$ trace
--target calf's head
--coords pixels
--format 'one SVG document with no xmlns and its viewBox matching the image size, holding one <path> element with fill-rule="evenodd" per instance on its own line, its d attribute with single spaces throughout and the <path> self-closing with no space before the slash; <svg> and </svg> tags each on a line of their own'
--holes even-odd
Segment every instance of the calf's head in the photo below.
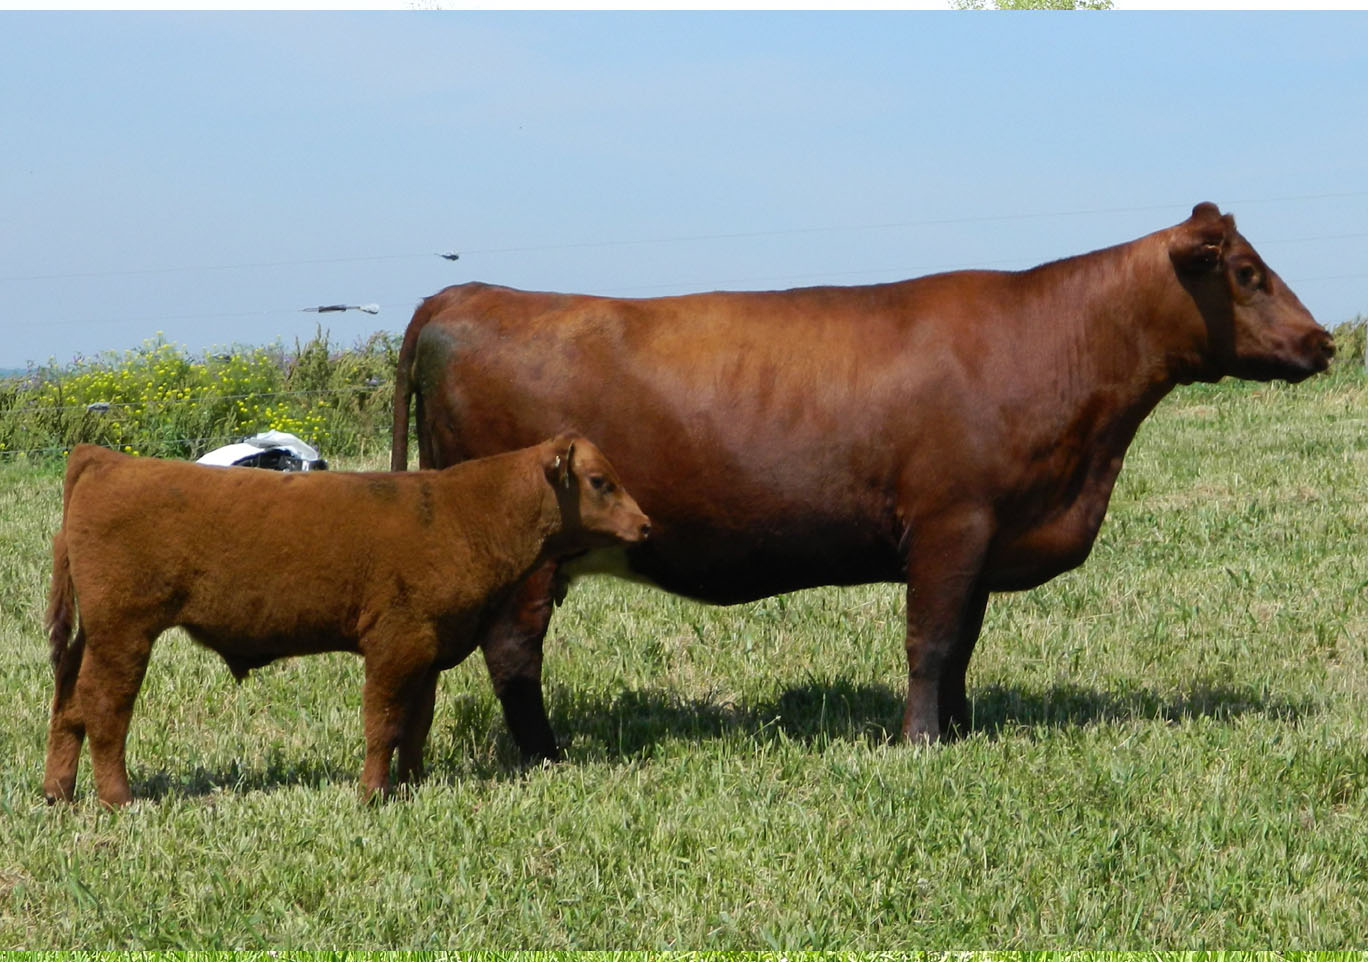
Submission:
<svg viewBox="0 0 1368 962">
<path fill-rule="evenodd" d="M 562 539 L 569 547 L 587 548 L 636 543 L 644 540 L 650 533 L 650 521 L 623 487 L 614 469 L 599 449 L 586 439 L 572 435 L 562 435 L 545 444 L 543 462 L 548 480 L 555 490 L 563 522 Z"/>
<path fill-rule="evenodd" d="M 1215 381 L 1226 375 L 1261 381 L 1280 379 L 1295 383 L 1326 369 L 1335 351 L 1331 334 L 1314 320 L 1302 303 L 1236 229 L 1232 214 L 1222 215 L 1214 203 L 1197 204 L 1190 218 L 1171 230 L 1169 252 L 1180 282 L 1198 311 L 1205 336 L 1204 362 L 1195 377 Z"/>
</svg>

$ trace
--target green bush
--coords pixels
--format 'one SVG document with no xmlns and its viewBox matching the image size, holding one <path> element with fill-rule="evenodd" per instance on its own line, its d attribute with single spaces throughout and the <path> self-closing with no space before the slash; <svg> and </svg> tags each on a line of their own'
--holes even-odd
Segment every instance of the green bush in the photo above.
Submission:
<svg viewBox="0 0 1368 962">
<path fill-rule="evenodd" d="M 1368 325 L 1368 317 L 1359 314 L 1353 320 L 1341 323 L 1333 328 L 1336 346 L 1336 365 L 1351 364 L 1362 367 L 1365 362 L 1365 332 Z"/>
<path fill-rule="evenodd" d="M 58 459 L 77 443 L 90 442 L 136 454 L 175 458 L 194 458 L 213 448 L 270 429 L 292 433 L 330 455 L 363 455 L 388 447 L 398 336 L 380 332 L 344 351 L 331 348 L 328 333 L 319 327 L 313 338 L 289 351 L 278 343 L 263 347 L 237 346 L 196 356 L 158 334 L 133 350 L 107 353 L 62 367 L 53 364 L 32 369 L 27 375 L 0 382 L 0 461 Z"/>
</svg>

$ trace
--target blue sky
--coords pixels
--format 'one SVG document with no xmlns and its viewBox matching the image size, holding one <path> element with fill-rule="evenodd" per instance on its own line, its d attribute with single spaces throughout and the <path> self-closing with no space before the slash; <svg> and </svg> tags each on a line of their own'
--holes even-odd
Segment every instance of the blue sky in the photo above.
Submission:
<svg viewBox="0 0 1368 962">
<path fill-rule="evenodd" d="M 447 284 L 476 279 L 525 287 L 642 296 L 702 290 L 877 282 L 959 267 L 1017 268 L 1127 240 L 1182 220 L 1199 200 L 1217 201 L 1321 321 L 1334 325 L 1368 309 L 1368 12 L 1267 12 L 1022 15 L 937 12 L 827 13 L 442 13 L 0 13 L 0 368 L 132 347 L 158 332 L 190 349 L 308 339 L 320 319 L 342 345 L 375 330 L 402 331 L 417 301 Z M 300 307 L 377 303 L 381 313 L 307 314 Z"/>
</svg>

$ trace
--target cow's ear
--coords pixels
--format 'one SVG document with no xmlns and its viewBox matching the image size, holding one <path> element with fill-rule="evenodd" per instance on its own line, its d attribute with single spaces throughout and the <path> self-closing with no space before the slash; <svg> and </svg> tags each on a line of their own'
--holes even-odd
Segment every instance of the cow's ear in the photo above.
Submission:
<svg viewBox="0 0 1368 962">
<path fill-rule="evenodd" d="M 1170 247 L 1170 256 L 1175 265 L 1190 271 L 1213 271 L 1221 267 L 1230 235 L 1234 231 L 1233 220 L 1229 215 L 1221 215 L 1216 205 L 1206 202 L 1194 206 L 1191 217 L 1178 227 Z"/>
</svg>

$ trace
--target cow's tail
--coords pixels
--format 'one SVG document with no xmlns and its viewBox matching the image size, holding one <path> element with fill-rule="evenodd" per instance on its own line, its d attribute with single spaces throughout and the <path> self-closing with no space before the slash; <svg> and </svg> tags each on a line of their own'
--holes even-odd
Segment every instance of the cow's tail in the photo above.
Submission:
<svg viewBox="0 0 1368 962">
<path fill-rule="evenodd" d="M 405 332 L 398 356 L 393 406 L 393 423 L 391 461 L 391 471 L 403 471 L 407 469 L 410 404 L 413 394 L 413 384 L 412 369 L 418 338 L 423 328 L 436 312 L 435 297 L 429 297 L 418 306 Z"/>
<path fill-rule="evenodd" d="M 53 562 L 48 604 L 45 616 L 45 625 L 48 636 L 51 662 L 54 674 L 59 673 L 74 632 L 76 619 L 75 591 L 70 569 L 65 530 L 59 530 L 53 540 Z"/>
</svg>

